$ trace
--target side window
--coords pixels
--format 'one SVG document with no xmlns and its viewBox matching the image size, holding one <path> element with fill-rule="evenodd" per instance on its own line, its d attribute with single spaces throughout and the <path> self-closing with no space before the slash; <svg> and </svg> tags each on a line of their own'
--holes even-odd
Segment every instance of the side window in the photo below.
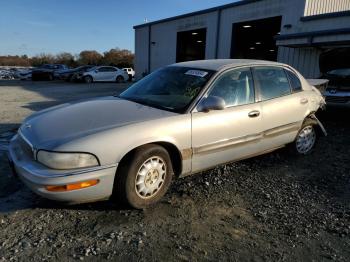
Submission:
<svg viewBox="0 0 350 262">
<path fill-rule="evenodd" d="M 226 72 L 221 75 L 218 80 L 215 81 L 210 92 L 209 91 L 209 96 L 217 96 L 225 99 L 226 107 L 242 105 L 252 103 L 254 102 L 254 87 L 250 68 L 245 68 L 243 69 L 237 69 Z"/>
<path fill-rule="evenodd" d="M 302 91 L 302 86 L 300 81 L 298 77 L 292 72 L 288 70 L 285 70 L 285 72 L 286 72 L 289 79 L 292 90 L 294 92 Z"/>
<path fill-rule="evenodd" d="M 255 78 L 257 86 L 259 86 L 260 90 L 260 96 L 262 101 L 271 99 L 279 97 L 290 94 L 290 88 L 289 81 L 284 70 L 282 68 L 274 67 L 255 67 L 254 70 Z"/>
<path fill-rule="evenodd" d="M 107 72 L 108 70 L 108 68 L 106 67 L 102 67 L 98 69 L 98 72 Z"/>
</svg>

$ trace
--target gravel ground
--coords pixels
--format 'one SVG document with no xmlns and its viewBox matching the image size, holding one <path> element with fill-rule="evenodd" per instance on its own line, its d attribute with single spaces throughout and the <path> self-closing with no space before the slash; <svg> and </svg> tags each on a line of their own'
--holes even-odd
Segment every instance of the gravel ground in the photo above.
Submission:
<svg viewBox="0 0 350 262">
<path fill-rule="evenodd" d="M 292 156 L 284 149 L 262 156 L 232 164 L 219 167 L 204 173 L 174 181 L 168 193 L 160 203 L 144 211 L 126 209 L 110 201 L 74 206 L 63 206 L 36 196 L 11 175 L 4 153 L 6 142 L 12 135 L 11 131 L 31 112 L 70 100 L 117 93 L 127 86 L 114 84 L 70 85 L 63 83 L 41 83 L 0 81 L 0 261 L 74 261 L 78 260 L 93 261 L 101 260 L 180 261 L 296 261 L 350 261 L 350 135 L 349 109 L 327 109 L 320 117 L 330 136 L 320 138 L 314 153 L 304 157 Z"/>
</svg>

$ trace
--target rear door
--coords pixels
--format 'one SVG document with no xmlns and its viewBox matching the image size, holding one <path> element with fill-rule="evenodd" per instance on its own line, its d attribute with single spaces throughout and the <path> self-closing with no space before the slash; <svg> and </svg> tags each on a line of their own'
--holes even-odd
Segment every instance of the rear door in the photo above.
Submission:
<svg viewBox="0 0 350 262">
<path fill-rule="evenodd" d="M 254 81 L 257 87 L 258 99 L 262 109 L 263 147 L 267 150 L 292 142 L 295 138 L 300 127 L 308 111 L 308 99 L 304 95 L 300 81 L 296 75 L 290 70 L 275 66 L 258 66 L 253 68 L 254 77 Z"/>
<path fill-rule="evenodd" d="M 97 71 L 94 76 L 94 80 L 97 81 L 105 81 L 108 70 L 108 67 L 101 67 L 97 69 Z"/>
<path fill-rule="evenodd" d="M 115 81 L 118 74 L 118 69 L 117 69 L 113 67 L 108 67 L 108 71 L 106 77 L 106 81 Z"/>
<path fill-rule="evenodd" d="M 192 146 L 193 150 L 192 167 L 193 172 L 209 168 L 218 164 L 228 162 L 250 156 L 261 151 L 261 141 L 260 137 L 261 131 L 261 111 L 260 104 L 255 103 L 254 86 L 250 68 L 232 69 L 225 72 L 215 80 L 212 86 L 204 97 L 213 96 L 220 97 L 225 100 L 226 106 L 225 110 L 218 110 L 206 112 L 196 112 L 196 109 L 192 114 Z"/>
</svg>

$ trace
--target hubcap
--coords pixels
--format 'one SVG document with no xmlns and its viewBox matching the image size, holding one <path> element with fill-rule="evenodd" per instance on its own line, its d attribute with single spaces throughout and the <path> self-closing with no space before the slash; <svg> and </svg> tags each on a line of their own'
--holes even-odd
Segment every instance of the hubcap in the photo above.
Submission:
<svg viewBox="0 0 350 262">
<path fill-rule="evenodd" d="M 137 193 L 140 198 L 146 199 L 150 198 L 157 194 L 157 193 L 161 188 L 163 186 L 166 174 L 166 165 L 165 161 L 161 158 L 157 156 L 148 159 L 142 164 L 138 171 L 135 181 L 135 188 Z"/>
<path fill-rule="evenodd" d="M 311 126 L 306 126 L 300 131 L 296 140 L 296 148 L 299 153 L 304 154 L 308 153 L 313 147 L 315 143 L 316 137 L 316 135 L 313 127 Z"/>
</svg>

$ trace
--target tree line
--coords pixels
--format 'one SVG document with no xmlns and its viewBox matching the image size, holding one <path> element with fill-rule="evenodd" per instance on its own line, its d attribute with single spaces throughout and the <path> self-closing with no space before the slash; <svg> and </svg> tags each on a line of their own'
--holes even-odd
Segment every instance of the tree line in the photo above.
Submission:
<svg viewBox="0 0 350 262">
<path fill-rule="evenodd" d="M 67 52 L 63 52 L 55 55 L 44 53 L 31 57 L 26 56 L 28 55 L 17 56 L 0 56 L 0 66 L 32 66 L 36 67 L 45 64 L 51 64 L 55 63 L 60 64 L 64 64 L 70 67 L 75 67 L 81 65 L 110 65 L 120 67 L 133 67 L 134 54 L 130 51 L 125 49 L 114 48 L 101 54 L 94 50 L 85 50 L 76 55 Z"/>
</svg>

